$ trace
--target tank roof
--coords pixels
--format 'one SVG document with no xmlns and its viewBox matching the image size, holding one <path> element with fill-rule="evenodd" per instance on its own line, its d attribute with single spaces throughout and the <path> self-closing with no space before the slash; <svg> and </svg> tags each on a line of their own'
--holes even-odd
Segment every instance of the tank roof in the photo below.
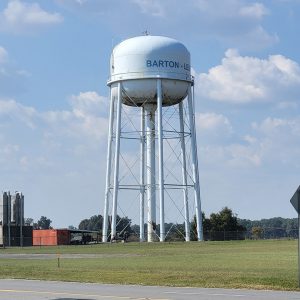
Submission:
<svg viewBox="0 0 300 300">
<path fill-rule="evenodd" d="M 146 53 L 144 52 L 150 53 L 159 49 L 160 52 L 163 51 L 167 53 L 176 51 L 181 52 L 187 52 L 189 53 L 187 49 L 182 43 L 175 39 L 163 36 L 157 36 L 145 35 L 143 36 L 138 36 L 125 40 L 120 43 L 114 48 L 113 52 L 118 55 L 127 54 L 129 52 L 133 54 L 138 53 Z"/>
</svg>

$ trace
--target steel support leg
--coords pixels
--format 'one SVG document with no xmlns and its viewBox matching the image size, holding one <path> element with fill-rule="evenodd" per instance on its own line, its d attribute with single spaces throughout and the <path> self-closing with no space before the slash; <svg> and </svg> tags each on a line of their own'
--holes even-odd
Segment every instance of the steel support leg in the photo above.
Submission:
<svg viewBox="0 0 300 300">
<path fill-rule="evenodd" d="M 165 238 L 165 231 L 164 210 L 164 185 L 163 152 L 163 139 L 162 118 L 162 84 L 161 79 L 157 79 L 157 99 L 158 121 L 158 154 L 159 162 L 158 160 L 159 176 L 159 188 L 160 210 L 160 242 L 164 242 Z"/>
<path fill-rule="evenodd" d="M 188 202 L 187 183 L 187 179 L 186 158 L 186 149 L 185 145 L 184 126 L 183 109 L 183 105 L 181 101 L 179 104 L 179 111 L 180 131 L 181 149 L 182 169 L 183 190 L 184 207 L 185 225 L 185 230 L 186 234 L 185 235 L 185 239 L 186 241 L 190 241 L 190 230 L 189 211 Z"/>
<path fill-rule="evenodd" d="M 122 87 L 120 81 L 118 84 L 117 114 L 116 125 L 116 141 L 115 152 L 114 173 L 114 178 L 113 195 L 112 212 L 111 237 L 112 239 L 116 238 L 116 234 L 117 206 L 117 202 L 119 183 L 119 168 L 120 146 L 121 124 L 121 120 L 122 98 Z"/>
<path fill-rule="evenodd" d="M 191 134 L 191 138 L 192 158 L 192 166 L 194 186 L 195 202 L 196 213 L 197 227 L 197 237 L 198 241 L 202 241 L 203 239 L 202 213 L 201 210 L 200 187 L 198 168 L 197 147 L 195 128 L 194 112 L 192 95 L 191 88 L 190 86 L 188 89 L 188 104 L 189 118 L 189 122 Z"/>
<path fill-rule="evenodd" d="M 141 128 L 140 149 L 140 153 L 141 157 L 140 162 L 140 242 L 142 242 L 145 240 L 144 231 L 144 209 L 145 183 L 144 179 L 145 171 L 145 111 L 144 107 L 141 107 Z"/>
<path fill-rule="evenodd" d="M 102 238 L 102 242 L 107 242 L 108 221 L 109 199 L 110 193 L 110 189 L 111 167 L 111 158 L 112 156 L 111 149 L 113 137 L 113 133 L 114 111 L 114 99 L 111 94 L 110 99 L 110 108 L 109 119 L 108 140 L 107 158 L 106 175 L 106 186 L 105 191 L 104 210 L 103 219 Z"/>
<path fill-rule="evenodd" d="M 144 106 L 146 113 L 145 115 L 146 119 L 146 142 L 147 156 L 146 160 L 147 182 L 147 197 L 148 211 L 147 234 L 148 242 L 153 242 L 155 237 L 156 221 L 156 204 L 155 171 L 155 115 L 156 105 L 150 104 L 145 104 Z"/>
</svg>

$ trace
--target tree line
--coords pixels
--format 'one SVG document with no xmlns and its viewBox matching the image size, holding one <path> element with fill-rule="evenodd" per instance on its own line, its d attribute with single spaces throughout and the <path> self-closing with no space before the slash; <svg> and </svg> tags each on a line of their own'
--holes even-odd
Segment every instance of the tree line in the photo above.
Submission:
<svg viewBox="0 0 300 300">
<path fill-rule="evenodd" d="M 203 230 L 205 239 L 220 240 L 233 238 L 228 235 L 224 237 L 224 231 L 229 232 L 231 231 L 240 233 L 235 235 L 235 239 L 242 239 L 245 237 L 242 233 L 246 231 L 246 228 L 238 223 L 237 216 L 228 207 L 224 207 L 220 212 L 211 214 L 209 218 L 206 218 L 204 213 L 202 214 Z M 134 235 L 138 238 L 140 230 L 140 226 L 136 224 L 132 225 L 132 220 L 127 217 L 123 217 L 117 216 L 117 231 L 120 238 L 125 235 Z M 185 223 L 165 223 L 165 230 L 167 234 L 166 240 L 185 240 Z M 94 215 L 88 219 L 84 219 L 79 223 L 78 228 L 82 230 L 91 230 L 100 231 L 102 230 L 103 218 L 101 215 Z M 196 217 L 194 216 L 190 223 L 190 234 L 191 240 L 197 240 L 197 226 Z M 160 225 L 156 223 L 155 230 L 158 238 L 159 237 L 160 231 Z M 144 232 L 147 233 L 147 224 L 144 224 Z M 112 218 L 109 217 L 109 224 Z"/>
<path fill-rule="evenodd" d="M 239 224 L 245 227 L 248 233 L 251 233 L 252 237 L 257 239 L 262 238 L 270 239 L 271 238 L 285 238 L 283 237 L 298 238 L 298 218 L 287 218 L 275 217 L 273 218 L 257 220 L 242 219 L 238 219 Z"/>
<path fill-rule="evenodd" d="M 251 238 L 257 239 L 262 238 L 281 238 L 285 237 L 298 238 L 298 218 L 286 218 L 276 217 L 268 219 L 257 220 L 241 219 L 236 216 L 230 208 L 225 207 L 217 213 L 212 213 L 208 218 L 202 212 L 203 235 L 205 240 L 227 240 Z M 122 238 L 124 235 L 129 236 L 133 239 L 138 240 L 140 229 L 139 225 L 133 224 L 130 218 L 117 215 L 117 224 L 116 229 L 119 237 Z M 185 240 L 185 223 L 165 223 L 165 230 L 167 234 L 166 240 Z M 81 220 L 78 226 L 79 230 L 102 231 L 103 219 L 102 215 L 95 215 L 88 218 Z M 25 219 L 25 223 L 34 227 L 34 229 L 50 229 L 52 221 L 44 216 L 42 216 L 36 223 L 30 218 Z M 190 220 L 190 234 L 191 240 L 197 240 L 197 227 L 196 216 Z M 155 230 L 158 238 L 160 231 L 160 225 L 155 223 Z M 147 224 L 144 224 L 144 231 L 146 236 L 147 230 Z M 111 216 L 109 216 L 108 220 L 110 229 Z M 70 229 L 77 229 L 73 226 L 69 226 Z"/>
<path fill-rule="evenodd" d="M 292 218 L 294 219 L 277 217 L 268 219 L 256 220 L 240 219 L 229 207 L 225 207 L 218 212 L 210 214 L 208 218 L 202 212 L 203 234 L 205 240 L 230 240 L 250 238 L 269 238 L 298 237 L 298 222 L 297 218 Z M 132 220 L 127 217 L 123 218 L 117 215 L 117 231 L 121 237 L 125 232 L 133 236 L 138 240 L 140 229 L 140 225 L 132 224 Z M 166 240 L 185 240 L 185 223 L 165 223 L 165 231 L 167 234 Z M 77 228 L 84 230 L 89 230 L 102 231 L 103 216 L 99 215 L 95 215 L 88 219 L 82 220 Z M 190 220 L 190 234 L 191 240 L 197 240 L 197 227 L 196 216 L 193 216 L 192 220 Z M 160 230 L 160 226 L 158 223 L 155 228 L 157 236 L 159 236 Z M 144 224 L 144 232 L 147 233 L 147 224 Z M 109 222 L 110 224 L 111 217 L 109 217 Z"/>
</svg>

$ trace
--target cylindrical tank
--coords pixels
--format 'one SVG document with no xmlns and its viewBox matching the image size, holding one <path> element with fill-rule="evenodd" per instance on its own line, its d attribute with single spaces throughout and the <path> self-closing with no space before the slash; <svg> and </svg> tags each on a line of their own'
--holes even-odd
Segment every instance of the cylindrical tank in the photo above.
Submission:
<svg viewBox="0 0 300 300">
<path fill-rule="evenodd" d="M 11 222 L 11 195 L 9 191 L 7 194 L 8 199 L 7 208 L 7 224 L 9 225 Z"/>
<path fill-rule="evenodd" d="M 23 197 L 22 193 L 16 192 L 15 195 L 12 196 L 11 211 L 11 221 L 17 225 L 23 224 L 24 218 L 24 208 L 23 210 L 24 204 L 24 195 Z"/>
<path fill-rule="evenodd" d="M 17 196 L 17 194 L 13 195 L 12 194 L 11 201 L 11 223 L 13 223 L 17 224 L 19 211 L 19 200 Z"/>
<path fill-rule="evenodd" d="M 113 50 L 110 63 L 110 77 L 108 84 L 111 88 L 111 94 L 117 95 L 117 83 L 121 80 L 124 93 L 122 100 L 124 104 L 134 106 L 140 106 L 146 102 L 156 104 L 157 98 L 157 84 L 156 79 L 161 77 L 162 81 L 163 100 L 162 102 L 163 106 L 167 106 L 176 104 L 183 100 L 187 95 L 188 87 L 191 82 L 190 54 L 184 45 L 177 40 L 161 36 L 140 36 L 128 39 L 117 45 Z"/>
<path fill-rule="evenodd" d="M 5 193 L 4 191 L 3 196 L 3 200 L 2 204 L 3 202 L 2 211 L 2 223 L 3 225 L 7 225 L 8 223 L 8 217 L 9 219 L 8 212 L 8 204 L 10 201 L 9 196 L 6 191 Z"/>
</svg>

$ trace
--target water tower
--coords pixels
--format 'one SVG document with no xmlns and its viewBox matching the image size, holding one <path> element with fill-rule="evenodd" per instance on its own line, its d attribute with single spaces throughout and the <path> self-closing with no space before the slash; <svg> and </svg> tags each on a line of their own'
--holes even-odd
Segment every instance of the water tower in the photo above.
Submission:
<svg viewBox="0 0 300 300">
<path fill-rule="evenodd" d="M 132 190 L 138 193 L 137 205 L 139 210 L 140 240 L 151 242 L 156 240 L 165 241 L 166 236 L 165 227 L 165 194 L 172 200 L 180 194 L 180 201 L 174 202 L 175 206 L 182 207 L 181 214 L 184 220 L 184 236 L 186 241 L 190 241 L 190 218 L 189 203 L 193 202 L 197 225 L 196 240 L 202 240 L 202 221 L 195 126 L 194 107 L 193 79 L 191 75 L 190 54 L 184 45 L 178 41 L 167 37 L 146 35 L 127 39 L 116 46 L 111 54 L 109 86 L 110 90 L 110 106 L 105 199 L 103 219 L 103 242 L 107 242 L 109 238 L 117 237 L 117 226 L 118 210 L 121 190 Z M 121 147 L 124 140 L 129 140 L 131 146 L 136 141 L 139 145 L 136 155 L 139 167 L 130 167 L 125 179 L 134 178 L 133 183 L 123 182 L 120 177 L 120 157 L 124 158 L 124 152 L 131 147 Z M 130 117 L 126 124 L 131 124 L 131 130 L 124 130 L 123 118 L 128 114 L 129 109 L 134 109 L 134 115 Z M 181 145 L 179 150 L 171 149 L 175 144 Z M 172 168 L 168 166 L 169 161 L 176 162 Z M 165 159 L 173 154 L 177 159 Z M 168 112 L 168 108 L 175 108 L 173 113 Z M 121 201 L 128 201 L 129 198 L 123 197 Z M 171 147 L 168 151 L 164 149 L 167 145 Z M 124 166 L 128 165 L 125 158 Z M 165 176 L 166 171 L 171 175 Z"/>
</svg>

